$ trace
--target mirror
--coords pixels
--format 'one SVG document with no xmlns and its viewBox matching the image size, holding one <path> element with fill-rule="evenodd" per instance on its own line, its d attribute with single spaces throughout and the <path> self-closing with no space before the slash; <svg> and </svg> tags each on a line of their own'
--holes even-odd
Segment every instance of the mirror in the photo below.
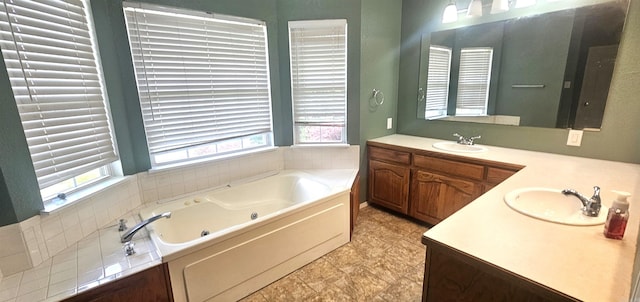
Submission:
<svg viewBox="0 0 640 302">
<path fill-rule="evenodd" d="M 601 125 L 618 47 L 628 4 L 617 1 L 593 5 L 565 9 L 495 21 L 496 16 L 489 13 L 490 3 L 484 5 L 484 15 L 477 18 L 474 24 L 455 28 L 455 25 L 438 25 L 447 29 L 434 31 L 423 35 L 420 78 L 420 90 L 418 94 L 418 118 L 433 120 L 444 120 L 538 127 L 598 130 Z M 482 17 L 492 22 L 481 22 Z"/>
</svg>

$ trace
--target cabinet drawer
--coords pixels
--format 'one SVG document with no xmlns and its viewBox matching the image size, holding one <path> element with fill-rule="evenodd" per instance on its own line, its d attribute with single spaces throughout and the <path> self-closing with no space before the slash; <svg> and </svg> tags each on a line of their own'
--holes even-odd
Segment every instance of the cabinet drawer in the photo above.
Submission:
<svg viewBox="0 0 640 302">
<path fill-rule="evenodd" d="M 488 166 L 487 175 L 487 182 L 491 184 L 498 184 L 505 180 L 517 172 L 518 171 L 489 167 Z"/>
<path fill-rule="evenodd" d="M 387 162 L 409 165 L 411 161 L 411 154 L 408 152 L 394 150 L 369 146 L 368 150 L 369 152 L 369 158 Z"/>
<path fill-rule="evenodd" d="M 483 180 L 484 172 L 484 166 L 480 165 L 459 162 L 437 158 L 420 155 L 414 155 L 414 166 L 434 171 L 441 172 L 446 174 L 464 177 L 470 179 Z"/>
</svg>

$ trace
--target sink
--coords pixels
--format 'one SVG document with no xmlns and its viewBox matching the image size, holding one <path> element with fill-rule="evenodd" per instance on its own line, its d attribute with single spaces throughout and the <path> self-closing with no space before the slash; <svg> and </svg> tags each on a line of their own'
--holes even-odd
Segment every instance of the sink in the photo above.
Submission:
<svg viewBox="0 0 640 302">
<path fill-rule="evenodd" d="M 543 188 L 522 188 L 510 192 L 505 195 L 504 199 L 507 205 L 514 210 L 522 214 L 546 221 L 567 225 L 586 226 L 603 224 L 605 222 L 608 208 L 603 205 L 597 217 L 590 217 L 583 215 L 581 209 L 583 204 L 574 196 L 566 196 L 561 193 L 561 189 Z"/>
<path fill-rule="evenodd" d="M 442 142 L 434 143 L 432 146 L 435 148 L 447 151 L 454 152 L 473 153 L 484 152 L 488 150 L 486 147 L 477 145 L 467 145 L 459 144 L 456 142 L 444 141 L 446 142 Z"/>
</svg>

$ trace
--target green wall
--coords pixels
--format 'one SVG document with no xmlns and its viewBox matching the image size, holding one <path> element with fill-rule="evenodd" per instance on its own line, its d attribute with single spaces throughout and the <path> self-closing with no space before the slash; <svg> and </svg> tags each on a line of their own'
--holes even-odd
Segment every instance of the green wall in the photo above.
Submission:
<svg viewBox="0 0 640 302">
<path fill-rule="evenodd" d="M 401 28 L 402 2 L 393 0 L 367 0 L 362 2 L 361 62 L 359 71 L 361 79 L 360 92 L 360 123 L 359 127 L 360 135 L 360 172 L 361 182 L 360 199 L 365 200 L 367 179 L 366 140 L 395 133 L 397 118 L 396 109 L 397 105 L 400 37 Z M 373 100 L 373 88 L 381 91 L 385 97 L 382 105 L 376 106 Z M 392 129 L 386 129 L 387 118 L 392 118 Z"/>
<path fill-rule="evenodd" d="M 400 63 L 398 109 L 398 126 L 397 133 L 445 139 L 452 139 L 452 133 L 456 132 L 466 135 L 483 135 L 479 143 L 483 144 L 585 157 L 636 163 L 640 163 L 640 136 L 637 131 L 640 127 L 640 103 L 636 100 L 640 92 L 640 52 L 636 51 L 640 43 L 640 8 L 636 0 L 631 4 L 623 34 L 601 131 L 584 133 L 581 147 L 566 146 L 568 130 L 469 123 L 419 120 L 416 116 L 420 52 L 420 36 L 424 33 L 440 27 L 441 13 L 448 1 L 428 2 L 417 0 L 403 0 L 402 41 Z"/>
<path fill-rule="evenodd" d="M 43 207 L 36 177 L 29 153 L 25 136 L 22 127 L 16 103 L 12 93 L 10 84 L 4 61 L 0 52 L 0 91 L 4 92 L 0 94 L 0 124 L 0 226 L 18 222 L 38 214 Z"/>
<path fill-rule="evenodd" d="M 572 14 L 558 13 L 545 14 L 545 19 L 532 18 L 522 19 L 505 23 L 502 51 L 502 62 L 496 107 L 496 114 L 504 115 L 519 116 L 521 124 L 537 127 L 555 127 L 565 70 L 574 18 Z M 512 88 L 511 84 L 544 84 L 545 88 Z"/>
</svg>

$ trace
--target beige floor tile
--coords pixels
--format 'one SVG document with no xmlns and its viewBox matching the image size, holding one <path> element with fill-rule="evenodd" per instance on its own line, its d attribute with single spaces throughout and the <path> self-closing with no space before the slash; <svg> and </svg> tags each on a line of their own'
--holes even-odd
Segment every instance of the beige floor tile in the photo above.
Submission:
<svg viewBox="0 0 640 302">
<path fill-rule="evenodd" d="M 424 268 L 425 249 L 420 240 L 427 227 L 418 223 L 373 207 L 364 207 L 360 212 L 353 234 L 351 242 L 337 249 L 245 298 L 241 302 L 282 301 L 420 301 Z"/>
</svg>

